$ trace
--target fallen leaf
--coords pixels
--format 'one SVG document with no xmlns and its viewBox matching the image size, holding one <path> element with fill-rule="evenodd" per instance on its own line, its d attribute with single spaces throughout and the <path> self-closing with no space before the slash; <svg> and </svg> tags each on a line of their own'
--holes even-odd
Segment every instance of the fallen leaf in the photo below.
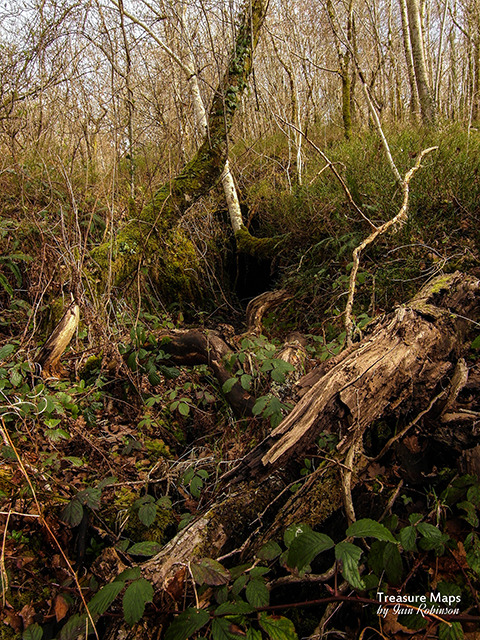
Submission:
<svg viewBox="0 0 480 640">
<path fill-rule="evenodd" d="M 69 607 L 68 603 L 65 600 L 61 595 L 58 595 L 55 600 L 55 606 L 54 606 L 56 621 L 59 622 L 65 617 L 68 611 Z"/>
</svg>

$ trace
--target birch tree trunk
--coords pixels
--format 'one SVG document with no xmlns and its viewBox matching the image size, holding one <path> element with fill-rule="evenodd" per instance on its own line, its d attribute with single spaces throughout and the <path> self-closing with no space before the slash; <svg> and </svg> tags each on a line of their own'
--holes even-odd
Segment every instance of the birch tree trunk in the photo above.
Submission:
<svg viewBox="0 0 480 640">
<path fill-rule="evenodd" d="M 400 0 L 400 6 L 402 25 L 403 40 L 407 69 L 408 79 L 411 93 L 410 108 L 413 120 L 417 120 L 418 116 L 420 112 L 419 103 L 418 91 L 416 83 L 412 49 L 410 38 L 408 15 L 407 11 L 406 0 Z"/>
<path fill-rule="evenodd" d="M 418 91 L 422 120 L 426 124 L 433 124 L 435 120 L 435 106 L 428 80 L 427 70 L 424 49 L 423 32 L 420 14 L 419 0 L 406 0 L 411 45 L 416 84 Z"/>
</svg>

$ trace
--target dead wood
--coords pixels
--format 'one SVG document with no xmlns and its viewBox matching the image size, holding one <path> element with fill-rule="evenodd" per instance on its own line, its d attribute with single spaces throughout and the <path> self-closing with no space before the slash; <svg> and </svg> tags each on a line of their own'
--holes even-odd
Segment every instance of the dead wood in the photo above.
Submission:
<svg viewBox="0 0 480 640">
<path fill-rule="evenodd" d="M 162 350 L 169 355 L 169 359 L 173 364 L 190 366 L 202 364 L 209 366 L 219 383 L 223 385 L 233 375 L 225 366 L 225 359 L 233 355 L 233 351 L 217 331 L 203 331 L 194 329 L 192 330 L 163 332 L 157 335 L 157 343 Z M 227 399 L 238 416 L 251 415 L 252 409 L 256 399 L 237 382 L 226 395 Z"/>
<path fill-rule="evenodd" d="M 59 363 L 60 359 L 70 342 L 77 329 L 79 320 L 79 306 L 73 301 L 65 312 L 60 321 L 42 348 L 37 359 L 37 363 L 41 366 L 43 374 L 47 376 L 56 376 L 59 372 Z"/>
<path fill-rule="evenodd" d="M 209 510 L 176 536 L 157 556 L 142 565 L 143 575 L 153 582 L 156 589 L 172 594 L 186 578 L 189 561 L 204 557 L 221 558 L 256 548 L 268 539 L 279 535 L 291 522 L 305 522 L 318 528 L 330 515 L 343 506 L 350 520 L 355 518 L 351 492 L 362 471 L 369 463 L 363 451 L 362 440 L 365 433 L 379 419 L 403 419 L 407 429 L 430 415 L 430 411 L 453 410 L 461 390 L 462 366 L 455 367 L 466 350 L 465 341 L 473 319 L 478 317 L 480 301 L 480 280 L 456 273 L 435 280 L 424 287 L 410 302 L 378 320 L 361 342 L 351 347 L 335 359 L 335 364 L 318 379 L 279 426 L 238 465 L 222 478 L 223 494 Z M 301 489 L 288 499 L 289 464 L 296 461 L 320 433 L 325 431 L 337 432 L 341 439 L 333 459 L 309 476 Z M 199 357 L 208 363 L 221 356 L 223 346 L 202 333 L 187 332 L 171 337 L 169 349 L 173 356 L 197 362 Z"/>
<path fill-rule="evenodd" d="M 247 329 L 248 333 L 259 334 L 262 332 L 262 320 L 266 313 L 283 302 L 289 300 L 292 296 L 285 290 L 276 290 L 263 293 L 251 300 L 247 306 L 246 315 Z"/>
<path fill-rule="evenodd" d="M 446 388 L 459 358 L 463 354 L 465 334 L 472 327 L 467 318 L 478 317 L 480 296 L 478 279 L 458 273 L 439 277 L 428 284 L 406 305 L 380 319 L 370 333 L 330 370 L 318 380 L 277 428 L 244 459 L 241 464 L 226 475 L 224 481 L 236 481 L 265 477 L 275 469 L 300 456 L 322 431 L 333 432 L 340 434 L 339 452 L 346 452 L 354 442 L 361 440 L 366 429 L 380 418 L 414 416 L 426 408 L 439 390 Z"/>
</svg>

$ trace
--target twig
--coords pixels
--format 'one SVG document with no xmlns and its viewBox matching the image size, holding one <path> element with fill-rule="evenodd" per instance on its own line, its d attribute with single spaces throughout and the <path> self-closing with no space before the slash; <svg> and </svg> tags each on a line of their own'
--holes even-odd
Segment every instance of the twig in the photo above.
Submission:
<svg viewBox="0 0 480 640">
<path fill-rule="evenodd" d="M 403 200 L 399 212 L 391 219 L 382 225 L 373 232 L 358 246 L 353 250 L 353 263 L 350 275 L 348 297 L 345 312 L 345 326 L 347 346 L 352 344 L 353 323 L 352 316 L 353 303 L 355 294 L 356 282 L 356 278 L 358 271 L 361 253 L 369 245 L 392 228 L 399 226 L 405 222 L 407 218 L 409 193 L 409 185 L 410 181 L 421 165 L 421 162 L 426 155 L 439 148 L 435 146 L 421 151 L 414 166 L 408 171 L 401 183 L 403 194 Z"/>
<path fill-rule="evenodd" d="M 340 183 L 351 205 L 360 216 L 371 225 L 372 229 L 377 229 L 376 225 L 369 219 L 355 202 L 345 182 L 335 167 L 334 163 L 332 163 L 323 151 L 300 129 L 292 123 L 287 121 L 278 114 L 273 114 L 275 118 L 277 118 L 286 125 L 300 134 L 305 140 L 325 161 L 334 174 L 337 179 Z M 321 170 L 323 171 L 325 167 Z"/>
</svg>

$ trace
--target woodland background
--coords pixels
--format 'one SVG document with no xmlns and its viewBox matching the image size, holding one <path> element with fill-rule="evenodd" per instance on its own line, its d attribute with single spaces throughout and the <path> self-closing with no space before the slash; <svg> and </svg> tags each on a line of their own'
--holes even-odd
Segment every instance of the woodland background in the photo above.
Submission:
<svg viewBox="0 0 480 640">
<path fill-rule="evenodd" d="M 480 142 L 480 12 L 479 0 L 272 0 L 268 2 L 127 0 L 5 0 L 0 7 L 0 428 L 2 439 L 0 477 L 0 638 L 49 639 L 105 638 L 232 639 L 478 637 L 480 614 L 477 592 L 480 578 L 478 417 Z M 461 612 L 456 616 L 377 615 L 376 592 L 456 595 Z M 392 368 L 380 369 L 376 359 L 354 379 L 362 358 L 384 345 Z M 64 343 L 55 355 L 50 336 L 63 317 Z"/>
</svg>

